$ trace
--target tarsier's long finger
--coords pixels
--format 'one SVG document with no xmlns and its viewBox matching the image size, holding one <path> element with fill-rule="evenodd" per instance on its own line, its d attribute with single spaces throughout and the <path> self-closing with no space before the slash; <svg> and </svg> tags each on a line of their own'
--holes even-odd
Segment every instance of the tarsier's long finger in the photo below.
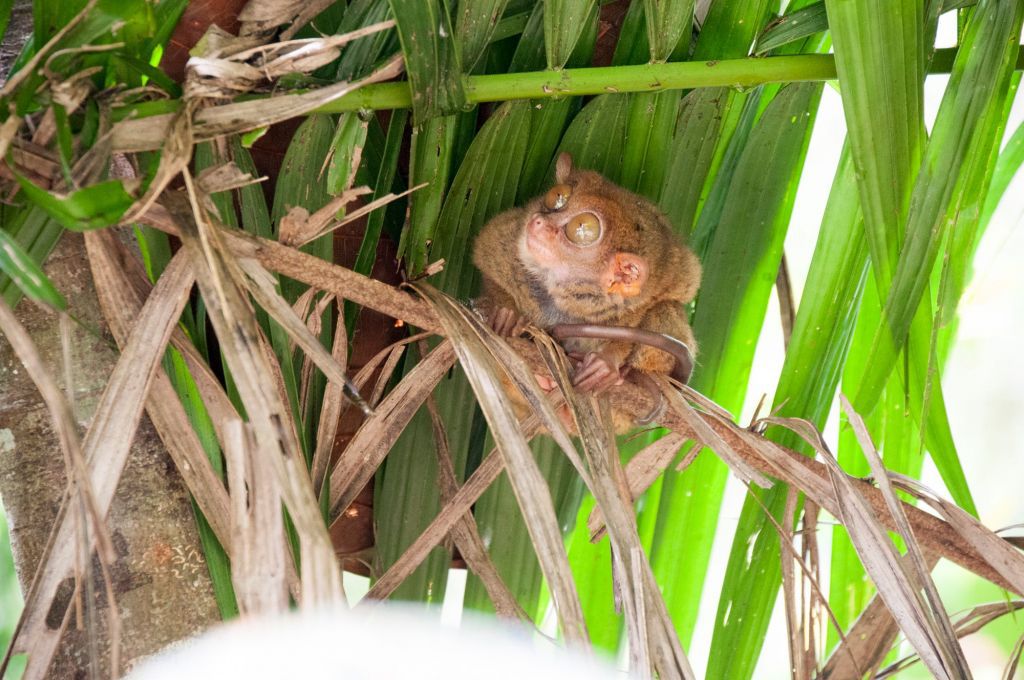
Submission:
<svg viewBox="0 0 1024 680">
<path fill-rule="evenodd" d="M 607 363 L 597 359 L 595 355 L 591 354 L 584 359 L 578 367 L 573 379 L 573 384 L 578 387 L 584 382 L 588 380 L 594 375 L 608 369 Z"/>
<path fill-rule="evenodd" d="M 616 370 L 606 370 L 593 375 L 576 385 L 577 390 L 598 395 L 610 388 L 621 383 L 621 378 Z"/>
<path fill-rule="evenodd" d="M 492 328 L 499 336 L 508 337 L 515 320 L 515 316 L 513 310 L 503 307 L 498 309 L 492 314 L 491 323 Z"/>
<path fill-rule="evenodd" d="M 596 354 L 588 354 L 574 379 L 574 386 L 579 390 L 597 393 L 622 382 L 622 378 L 618 369 Z"/>
<path fill-rule="evenodd" d="M 594 394 L 599 395 L 614 387 L 624 384 L 624 379 L 620 371 L 613 371 L 605 382 L 598 386 L 594 390 Z"/>
<path fill-rule="evenodd" d="M 512 337 L 520 337 L 524 333 L 529 322 L 524 316 L 518 316 L 509 335 Z"/>
</svg>

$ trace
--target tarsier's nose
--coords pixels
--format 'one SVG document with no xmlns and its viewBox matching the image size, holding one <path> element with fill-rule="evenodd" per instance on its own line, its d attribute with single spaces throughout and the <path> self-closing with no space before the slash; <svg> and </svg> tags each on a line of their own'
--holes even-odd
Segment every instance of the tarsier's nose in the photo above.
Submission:
<svg viewBox="0 0 1024 680">
<path fill-rule="evenodd" d="M 529 221 L 528 228 L 531 233 L 536 236 L 544 236 L 551 229 L 547 219 L 541 215 L 536 215 Z"/>
</svg>

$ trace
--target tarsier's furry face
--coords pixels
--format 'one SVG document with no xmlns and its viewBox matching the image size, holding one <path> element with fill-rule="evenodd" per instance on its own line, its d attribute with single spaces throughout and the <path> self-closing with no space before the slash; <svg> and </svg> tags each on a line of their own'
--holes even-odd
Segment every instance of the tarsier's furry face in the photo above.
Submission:
<svg viewBox="0 0 1024 680">
<path fill-rule="evenodd" d="M 647 200 L 612 183 L 596 173 L 573 169 L 569 155 L 562 154 L 556 168 L 556 183 L 543 195 L 526 206 L 517 247 L 519 259 L 536 283 L 537 293 L 549 293 L 554 304 L 567 314 L 594 322 L 613 319 L 636 309 L 648 306 L 651 300 L 669 295 L 685 303 L 695 295 L 699 272 L 695 260 L 678 243 L 663 215 Z M 651 270 L 673 273 L 679 278 L 656 277 L 657 281 L 651 281 Z"/>
</svg>

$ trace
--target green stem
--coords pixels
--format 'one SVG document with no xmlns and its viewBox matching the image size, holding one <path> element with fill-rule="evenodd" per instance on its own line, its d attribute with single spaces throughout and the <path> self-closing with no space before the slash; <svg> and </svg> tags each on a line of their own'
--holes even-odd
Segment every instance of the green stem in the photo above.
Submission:
<svg viewBox="0 0 1024 680">
<path fill-rule="evenodd" d="M 673 89 L 690 89 L 704 87 L 731 87 L 744 88 L 769 83 L 835 80 L 836 74 L 833 55 L 805 54 L 799 55 L 698 62 L 681 62 L 473 76 L 465 76 L 464 81 L 468 104 L 523 99 L 536 99 L 624 92 L 649 92 Z M 412 99 L 407 81 L 368 85 L 317 109 L 315 113 L 336 113 L 363 109 L 376 110 L 410 108 Z M 133 114 L 139 117 L 171 112 L 177 109 L 178 102 L 165 100 L 127 107 L 115 111 L 115 121 Z M 929 70 L 931 74 L 950 73 L 956 54 L 956 47 L 936 50 Z M 1024 70 L 1024 50 L 1018 54 L 1016 70 Z"/>
</svg>

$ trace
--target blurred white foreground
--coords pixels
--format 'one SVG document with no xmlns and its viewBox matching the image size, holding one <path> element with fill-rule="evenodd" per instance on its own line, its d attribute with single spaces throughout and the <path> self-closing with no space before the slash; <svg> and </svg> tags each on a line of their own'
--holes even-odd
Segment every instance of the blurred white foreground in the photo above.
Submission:
<svg viewBox="0 0 1024 680">
<path fill-rule="evenodd" d="M 178 680 L 182 677 L 255 680 L 284 678 L 405 679 L 469 679 L 586 680 L 623 679 L 611 664 L 566 650 L 548 640 L 535 638 L 530 631 L 494 620 L 464 615 L 459 629 L 440 625 L 437 612 L 389 604 L 354 610 L 299 614 L 273 618 L 237 620 L 217 627 L 196 638 L 188 640 L 143 662 L 128 676 L 129 680 Z"/>
</svg>

